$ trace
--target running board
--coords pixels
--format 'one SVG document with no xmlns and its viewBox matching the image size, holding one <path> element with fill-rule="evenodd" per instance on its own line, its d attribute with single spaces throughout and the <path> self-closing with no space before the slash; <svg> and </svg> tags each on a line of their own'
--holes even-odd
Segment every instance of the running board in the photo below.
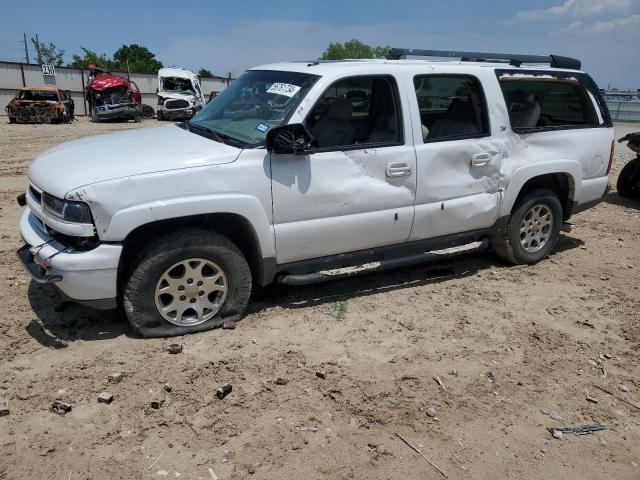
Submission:
<svg viewBox="0 0 640 480">
<path fill-rule="evenodd" d="M 278 283 L 291 286 L 301 286 L 357 276 L 358 275 L 405 267 L 407 266 L 453 258 L 465 254 L 479 252 L 488 248 L 489 244 L 488 238 L 483 240 L 455 247 L 425 252 L 410 256 L 393 258 L 375 262 L 323 271 L 306 274 L 299 274 L 295 275 L 285 274 L 277 279 Z"/>
</svg>

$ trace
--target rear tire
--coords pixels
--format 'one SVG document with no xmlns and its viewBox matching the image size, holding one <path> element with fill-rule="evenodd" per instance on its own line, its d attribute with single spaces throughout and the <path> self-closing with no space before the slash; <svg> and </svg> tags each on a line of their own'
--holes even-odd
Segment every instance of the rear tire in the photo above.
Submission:
<svg viewBox="0 0 640 480">
<path fill-rule="evenodd" d="M 549 189 L 538 189 L 527 194 L 519 202 L 510 217 L 506 228 L 502 236 L 493 241 L 494 250 L 498 256 L 514 264 L 534 264 L 547 257 L 554 248 L 559 237 L 560 229 L 563 219 L 563 210 L 557 195 Z"/>
<path fill-rule="evenodd" d="M 226 237 L 206 230 L 192 229 L 166 235 L 144 248 L 136 260 L 135 266 L 124 287 L 123 301 L 126 314 L 133 328 L 144 337 L 163 337 L 181 335 L 208 330 L 221 326 L 223 319 L 239 320 L 249 301 L 252 284 L 251 272 L 247 262 L 240 250 Z"/>
<path fill-rule="evenodd" d="M 163 111 L 158 110 L 156 113 L 156 117 L 158 121 L 163 121 L 165 120 L 164 113 Z"/>
</svg>

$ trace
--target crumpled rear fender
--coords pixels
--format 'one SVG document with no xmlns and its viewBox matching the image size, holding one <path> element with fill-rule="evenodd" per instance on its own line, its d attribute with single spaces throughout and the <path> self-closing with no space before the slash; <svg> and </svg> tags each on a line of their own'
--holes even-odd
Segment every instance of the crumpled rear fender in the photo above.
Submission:
<svg viewBox="0 0 640 480">
<path fill-rule="evenodd" d="M 568 175 L 570 180 L 570 185 L 569 200 L 579 199 L 582 185 L 582 166 L 580 162 L 573 160 L 557 160 L 523 165 L 512 172 L 506 186 L 499 216 L 509 215 L 522 188 L 528 181 L 535 177 L 547 174 L 554 174 L 558 173 Z"/>
</svg>

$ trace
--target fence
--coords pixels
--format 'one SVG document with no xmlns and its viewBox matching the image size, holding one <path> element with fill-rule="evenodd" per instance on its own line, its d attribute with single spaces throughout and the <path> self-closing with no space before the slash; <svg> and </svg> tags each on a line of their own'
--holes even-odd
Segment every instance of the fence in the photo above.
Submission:
<svg viewBox="0 0 640 480">
<path fill-rule="evenodd" d="M 87 83 L 89 70 L 85 69 L 66 67 L 55 67 L 55 77 L 43 75 L 41 65 L 7 62 L 0 61 L 0 115 L 6 115 L 5 107 L 14 96 L 17 90 L 24 86 L 37 86 L 54 85 L 62 89 L 71 91 L 71 95 L 75 103 L 75 109 L 76 115 L 87 115 L 87 106 L 84 96 L 84 90 Z M 131 73 L 130 78 L 138 87 L 142 94 L 142 103 L 150 105 L 155 108 L 157 101 L 156 93 L 157 83 L 157 74 L 147 74 Z M 221 77 L 200 78 L 202 91 L 207 100 L 212 91 L 218 93 L 228 85 L 230 79 Z M 114 72 L 126 76 L 127 72 Z"/>
<path fill-rule="evenodd" d="M 606 101 L 613 121 L 632 122 L 640 122 L 640 101 L 631 101 L 608 99 Z"/>
</svg>

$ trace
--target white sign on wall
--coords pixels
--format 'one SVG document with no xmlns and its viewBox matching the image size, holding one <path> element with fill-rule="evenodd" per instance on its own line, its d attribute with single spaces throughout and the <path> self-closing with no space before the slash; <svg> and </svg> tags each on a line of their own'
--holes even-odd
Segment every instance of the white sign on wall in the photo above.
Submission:
<svg viewBox="0 0 640 480">
<path fill-rule="evenodd" d="M 43 75 L 48 76 L 55 76 L 55 66 L 53 65 L 42 65 L 42 71 Z"/>
</svg>

